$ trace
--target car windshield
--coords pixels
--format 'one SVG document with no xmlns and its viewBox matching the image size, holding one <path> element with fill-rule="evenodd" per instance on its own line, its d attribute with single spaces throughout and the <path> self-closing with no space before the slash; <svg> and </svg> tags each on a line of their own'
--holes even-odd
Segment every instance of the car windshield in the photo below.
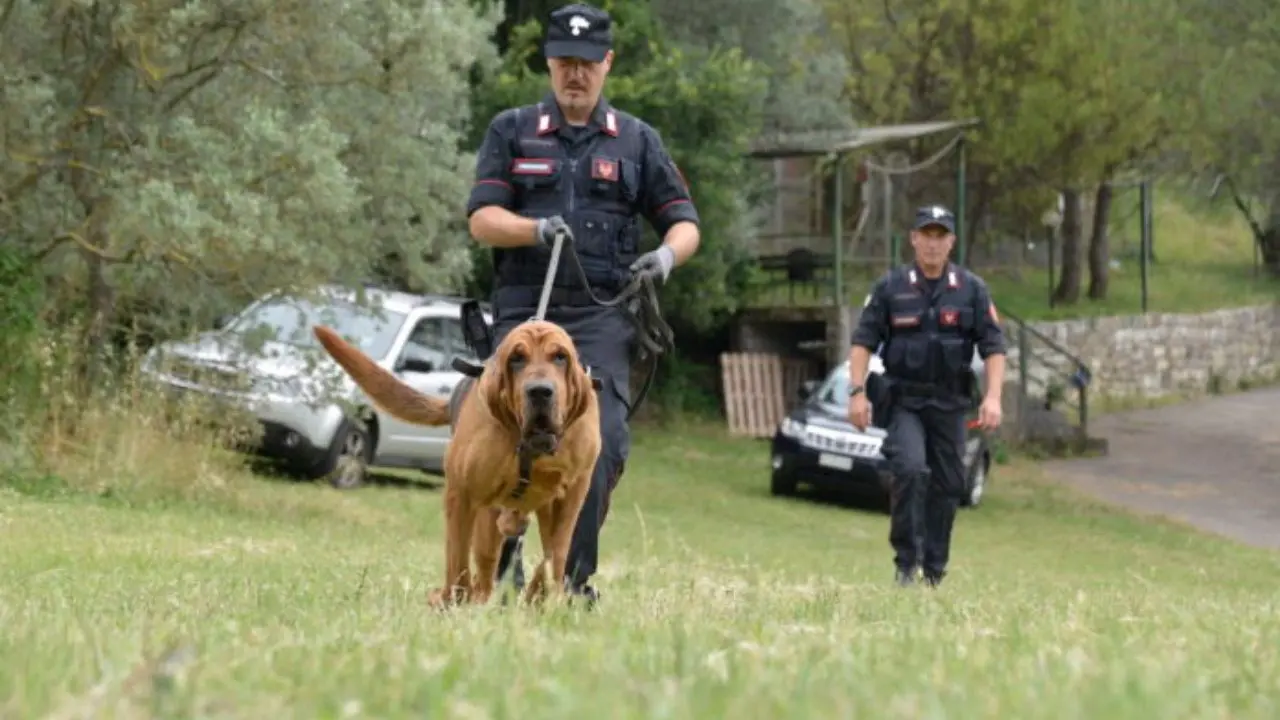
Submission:
<svg viewBox="0 0 1280 720">
<path fill-rule="evenodd" d="M 830 374 L 819 390 L 818 397 L 821 402 L 843 408 L 847 410 L 849 399 L 849 374 L 846 366 L 842 366 Z"/>
<path fill-rule="evenodd" d="M 228 331 L 244 337 L 247 345 L 275 341 L 301 347 L 318 347 L 312 329 L 316 325 L 327 325 L 373 358 L 380 358 L 386 355 L 405 319 L 405 314 L 378 308 L 365 308 L 351 303 L 335 300 L 319 303 L 300 298 L 281 297 L 268 300 L 252 307 L 234 321 Z"/>
</svg>

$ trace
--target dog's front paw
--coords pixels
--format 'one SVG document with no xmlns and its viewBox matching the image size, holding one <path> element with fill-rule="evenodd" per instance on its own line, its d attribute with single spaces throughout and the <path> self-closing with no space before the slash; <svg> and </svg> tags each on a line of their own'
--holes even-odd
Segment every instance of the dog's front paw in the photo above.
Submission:
<svg viewBox="0 0 1280 720">
<path fill-rule="evenodd" d="M 523 601 L 527 604 L 543 604 L 556 589 L 562 590 L 562 586 L 552 581 L 552 566 L 549 560 L 543 559 L 534 570 L 525 588 L 523 595 Z"/>
<path fill-rule="evenodd" d="M 469 594 L 468 599 L 470 603 L 479 605 L 486 604 L 491 598 L 495 589 L 495 585 L 492 581 L 486 582 L 482 580 L 478 580 L 474 585 Z"/>
<path fill-rule="evenodd" d="M 466 600 L 468 593 L 466 588 L 459 586 L 454 586 L 450 588 L 438 588 L 431 591 L 428 595 L 427 601 L 429 606 L 435 609 L 443 610 L 460 604 Z"/>
</svg>

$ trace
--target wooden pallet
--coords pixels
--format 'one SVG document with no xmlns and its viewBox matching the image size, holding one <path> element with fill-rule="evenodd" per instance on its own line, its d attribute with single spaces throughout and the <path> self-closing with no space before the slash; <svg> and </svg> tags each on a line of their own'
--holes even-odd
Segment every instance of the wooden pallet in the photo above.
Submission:
<svg viewBox="0 0 1280 720">
<path fill-rule="evenodd" d="M 731 435 L 761 438 L 771 438 L 781 420 L 796 402 L 801 386 L 811 375 L 811 365 L 808 361 L 787 359 L 775 354 L 765 353 L 724 353 L 720 357 L 725 408 L 729 431 Z"/>
</svg>

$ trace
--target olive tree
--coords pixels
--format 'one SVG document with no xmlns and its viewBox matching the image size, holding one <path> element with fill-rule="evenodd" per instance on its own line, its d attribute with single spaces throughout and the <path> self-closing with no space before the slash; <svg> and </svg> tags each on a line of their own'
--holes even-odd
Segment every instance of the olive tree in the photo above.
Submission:
<svg viewBox="0 0 1280 720">
<path fill-rule="evenodd" d="M 470 268 L 460 220 L 472 162 L 461 141 L 470 117 L 468 72 L 497 60 L 489 38 L 500 17 L 465 0 L 373 0 L 355 4 L 328 0 L 4 0 L 0 8 L 0 233 L 52 290 L 50 317 L 84 319 L 88 345 L 100 350 L 123 315 L 158 332 L 171 332 L 271 289 L 368 279 L 394 261 L 394 271 L 419 290 L 457 286 Z"/>
</svg>

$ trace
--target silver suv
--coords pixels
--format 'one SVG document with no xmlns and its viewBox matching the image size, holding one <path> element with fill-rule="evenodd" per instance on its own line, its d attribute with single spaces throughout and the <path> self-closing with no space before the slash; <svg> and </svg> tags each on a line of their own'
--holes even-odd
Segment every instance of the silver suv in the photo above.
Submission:
<svg viewBox="0 0 1280 720">
<path fill-rule="evenodd" d="M 450 435 L 449 427 L 423 427 L 402 422 L 373 407 L 363 393 L 315 341 L 311 328 L 320 323 L 332 328 L 414 388 L 428 394 L 447 398 L 464 376 L 451 367 L 454 356 L 477 362 L 464 340 L 461 318 L 462 297 L 417 295 L 366 288 L 362 303 L 353 290 L 327 285 L 304 297 L 274 293 L 262 298 L 210 331 L 189 340 L 162 343 L 149 352 L 141 369 L 151 379 L 177 394 L 195 393 L 234 404 L 252 413 L 263 426 L 262 440 L 251 450 L 258 455 L 282 460 L 311 479 L 325 479 L 337 488 L 354 487 L 362 483 L 370 466 L 440 472 Z"/>
</svg>

